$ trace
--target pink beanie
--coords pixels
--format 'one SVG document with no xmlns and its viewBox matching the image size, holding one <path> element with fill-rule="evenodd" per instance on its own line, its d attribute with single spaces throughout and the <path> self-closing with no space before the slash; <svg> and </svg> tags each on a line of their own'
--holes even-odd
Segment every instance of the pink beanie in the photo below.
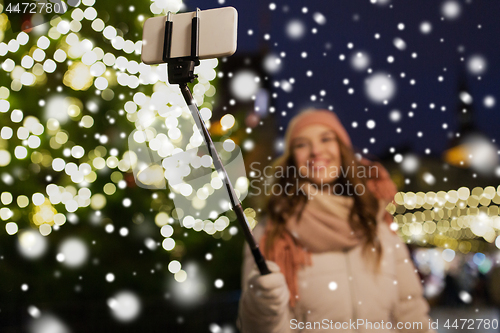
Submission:
<svg viewBox="0 0 500 333">
<path fill-rule="evenodd" d="M 353 146 L 347 132 L 336 115 L 336 114 L 328 110 L 323 110 L 309 109 L 302 112 L 295 116 L 290 122 L 287 129 L 286 139 L 285 140 L 287 144 L 290 144 L 291 142 L 302 129 L 310 125 L 319 124 L 332 128 L 343 143 L 349 147 Z"/>
</svg>

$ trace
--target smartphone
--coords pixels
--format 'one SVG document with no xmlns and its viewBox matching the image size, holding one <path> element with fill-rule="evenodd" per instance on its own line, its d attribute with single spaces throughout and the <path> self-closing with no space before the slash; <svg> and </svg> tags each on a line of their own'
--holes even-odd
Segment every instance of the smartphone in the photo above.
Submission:
<svg viewBox="0 0 500 333">
<path fill-rule="evenodd" d="M 203 59 L 216 58 L 225 56 L 229 56 L 235 53 L 237 45 L 237 10 L 233 7 L 225 7 L 221 8 L 200 11 L 199 16 L 199 58 Z M 167 16 L 149 18 L 145 22 L 143 28 L 143 38 L 141 58 L 144 63 L 150 65 L 164 63 L 162 56 L 163 56 L 165 24 Z M 174 58 L 190 56 L 191 52 L 191 21 L 197 12 L 186 12 L 188 13 L 174 14 L 171 15 L 172 25 L 172 40 L 171 45 L 170 58 Z"/>
</svg>

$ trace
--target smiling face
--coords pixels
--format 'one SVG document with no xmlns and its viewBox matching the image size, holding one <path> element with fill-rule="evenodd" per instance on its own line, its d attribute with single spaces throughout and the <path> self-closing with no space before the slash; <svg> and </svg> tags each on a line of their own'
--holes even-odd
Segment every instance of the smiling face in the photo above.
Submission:
<svg viewBox="0 0 500 333">
<path fill-rule="evenodd" d="M 341 160 L 340 148 L 337 141 L 338 139 L 334 131 L 329 127 L 318 124 L 314 124 L 306 127 L 301 130 L 292 141 L 291 146 L 296 165 L 299 169 L 301 175 L 308 178 L 312 182 L 318 184 L 323 184 L 330 183 L 338 178 L 340 174 Z"/>
</svg>

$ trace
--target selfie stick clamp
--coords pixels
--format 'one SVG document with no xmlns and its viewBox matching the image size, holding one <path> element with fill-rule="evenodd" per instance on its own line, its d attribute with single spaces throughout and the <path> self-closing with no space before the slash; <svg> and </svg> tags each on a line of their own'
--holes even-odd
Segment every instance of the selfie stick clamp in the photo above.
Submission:
<svg viewBox="0 0 500 333">
<path fill-rule="evenodd" d="M 237 217 L 256 263 L 261 274 L 264 275 L 270 273 L 262 254 L 257 243 L 254 238 L 240 202 L 236 194 L 218 153 L 215 148 L 208 130 L 200 114 L 187 83 L 192 83 L 197 76 L 194 72 L 194 68 L 200 64 L 199 55 L 199 45 L 200 11 L 198 7 L 195 16 L 192 20 L 191 33 L 191 56 L 176 58 L 171 58 L 170 55 L 172 40 L 172 33 L 173 23 L 171 19 L 171 13 L 167 13 L 167 19 L 165 23 L 165 28 L 163 56 L 163 61 L 168 64 L 168 80 L 170 84 L 178 84 L 182 94 L 191 112 L 199 131 L 203 136 L 216 170 L 224 183 L 231 203 L 231 206 Z"/>
</svg>

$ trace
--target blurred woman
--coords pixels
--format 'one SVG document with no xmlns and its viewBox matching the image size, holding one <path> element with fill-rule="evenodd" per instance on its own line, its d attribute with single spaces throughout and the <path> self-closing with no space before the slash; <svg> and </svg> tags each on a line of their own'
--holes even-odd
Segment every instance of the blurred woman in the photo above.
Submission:
<svg viewBox="0 0 500 333">
<path fill-rule="evenodd" d="M 355 156 L 348 134 L 334 113 L 327 110 L 306 110 L 292 119 L 285 134 L 285 152 L 273 165 L 273 182 L 268 190 L 267 221 L 257 225 L 253 232 L 258 241 L 272 273 L 261 277 L 254 263 L 247 245 L 245 253 L 238 323 L 241 333 L 316 332 L 327 330 L 346 332 L 433 332 L 428 315 L 429 307 L 422 295 L 422 287 L 407 248 L 389 227 L 392 218 L 384 209 L 395 195 L 396 189 L 387 172 L 380 164 Z"/>
</svg>

